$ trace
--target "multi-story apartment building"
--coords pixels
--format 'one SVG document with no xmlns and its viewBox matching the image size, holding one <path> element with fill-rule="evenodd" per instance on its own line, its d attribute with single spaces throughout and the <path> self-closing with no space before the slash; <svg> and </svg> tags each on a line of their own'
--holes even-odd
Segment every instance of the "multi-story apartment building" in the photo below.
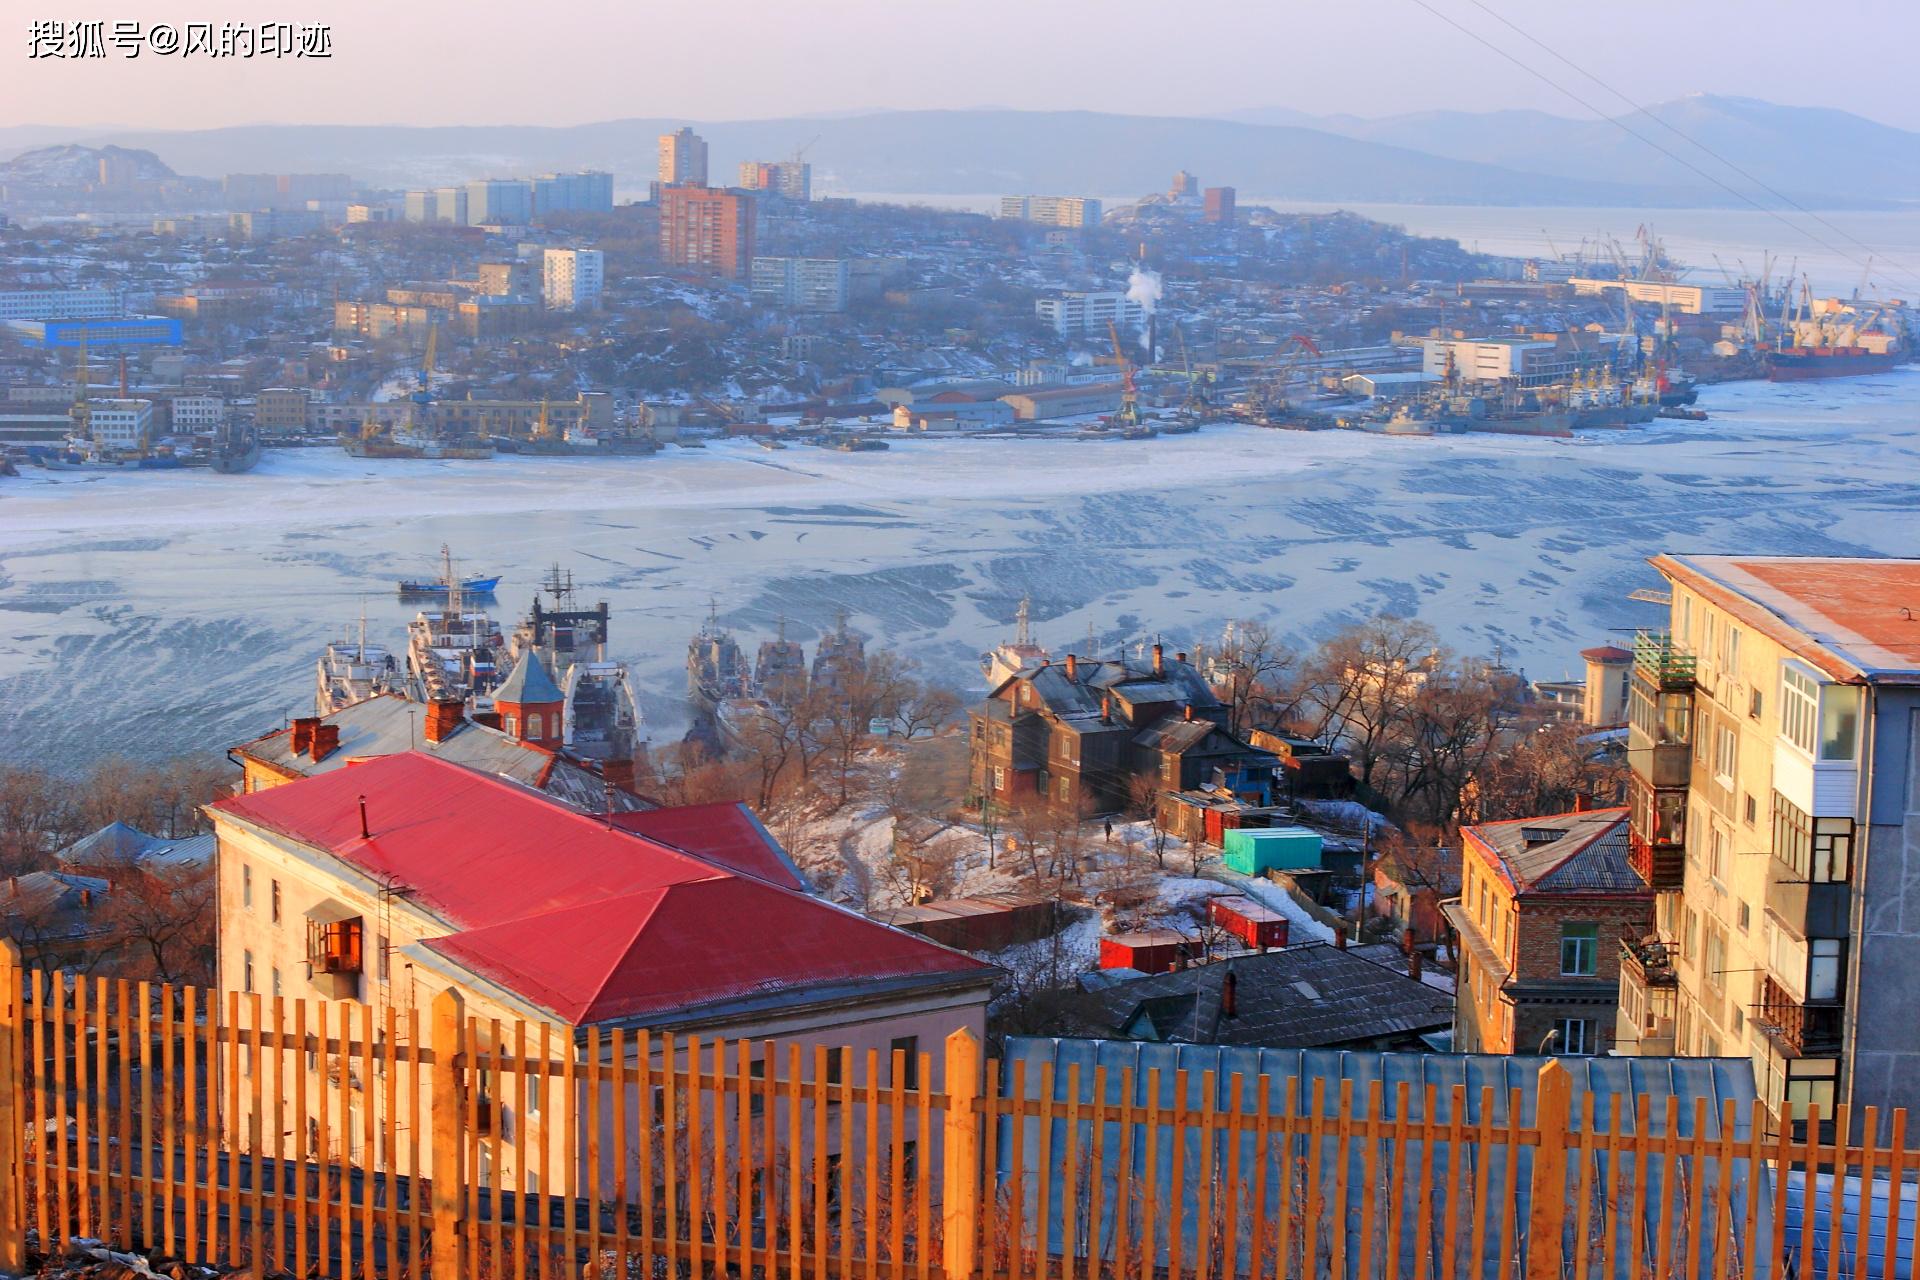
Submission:
<svg viewBox="0 0 1920 1280">
<path fill-rule="evenodd" d="M 605 171 L 586 170 L 572 173 L 550 173 L 534 178 L 532 184 L 532 209 L 537 216 L 557 212 L 610 212 L 613 207 L 613 174 Z"/>
<path fill-rule="evenodd" d="M 764 192 L 781 199 L 804 202 L 811 199 L 811 166 L 802 160 L 769 162 L 757 161 L 743 162 L 739 168 L 739 186 L 744 189 Z"/>
<path fill-rule="evenodd" d="M 1102 215 L 1101 201 L 1093 198 L 1049 195 L 1002 196 L 999 217 L 1006 219 L 1021 220 L 1062 228 L 1083 228 L 1099 225 Z"/>
<path fill-rule="evenodd" d="M 689 127 L 683 127 L 675 132 L 659 135 L 657 182 L 664 187 L 684 184 L 704 187 L 708 180 L 708 151 L 706 142 Z"/>
<path fill-rule="evenodd" d="M 1628 866 L 1627 809 L 1612 808 L 1474 825 L 1462 828 L 1461 896 L 1441 905 L 1460 942 L 1456 992 L 1455 1048 L 1468 1053 L 1518 1053 L 1603 1054 L 1614 1046 L 1622 942 L 1638 943 L 1652 928 L 1652 895 Z"/>
<path fill-rule="evenodd" d="M 1145 326 L 1146 313 L 1143 305 L 1120 291 L 1093 292 L 1072 292 L 1035 300 L 1035 311 L 1039 318 L 1062 337 L 1091 333 L 1104 335 L 1112 324 L 1127 332 Z"/>
<path fill-rule="evenodd" d="M 752 260 L 751 289 L 755 301 L 800 310 L 838 312 L 846 310 L 850 291 L 849 262 L 845 259 L 823 258 L 756 257 Z"/>
<path fill-rule="evenodd" d="M 1920 1106 L 1920 994 L 1911 979 L 1920 951 L 1920 560 L 1807 557 L 1662 555 L 1652 561 L 1671 586 L 1670 628 L 1636 642 L 1630 716 L 1630 854 L 1635 871 L 1656 893 L 1657 938 L 1622 963 L 1620 1034 L 1647 1054 L 1746 1055 L 1754 1061 L 1763 1097 L 1782 1121 L 1802 1118 L 1808 1105 Z"/>
<path fill-rule="evenodd" d="M 534 210 L 534 188 L 531 182 L 518 179 L 488 179 L 468 183 L 466 187 L 466 224 L 474 226 L 498 225 L 523 226 L 532 221 Z"/>
<path fill-rule="evenodd" d="M 1231 226 L 1236 220 L 1236 189 L 1229 186 L 1207 188 L 1204 193 L 1203 202 L 1204 217 L 1207 222 Z"/>
<path fill-rule="evenodd" d="M 574 310 L 598 306 L 604 281 L 604 256 L 601 250 L 570 248 L 546 248 L 543 254 L 543 298 L 547 309 Z"/>
<path fill-rule="evenodd" d="M 121 316 L 126 309 L 124 296 L 120 291 L 105 289 L 57 289 L 53 290 L 0 290 L 0 321 L 11 320 L 94 319 Z"/>
<path fill-rule="evenodd" d="M 706 270 L 728 278 L 741 278 L 749 273 L 755 237 L 753 198 L 748 195 L 697 185 L 677 185 L 661 188 L 660 236 L 662 257 L 670 266 Z"/>
</svg>

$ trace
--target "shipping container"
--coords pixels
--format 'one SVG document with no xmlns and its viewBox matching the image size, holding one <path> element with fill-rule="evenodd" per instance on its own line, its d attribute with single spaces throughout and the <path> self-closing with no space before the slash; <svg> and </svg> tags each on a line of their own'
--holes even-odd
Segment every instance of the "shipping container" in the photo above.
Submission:
<svg viewBox="0 0 1920 1280">
<path fill-rule="evenodd" d="M 1210 919 L 1249 947 L 1264 948 L 1284 947 L 1288 944 L 1290 920 L 1251 897 L 1232 895 L 1213 898 L 1210 904 Z"/>
<path fill-rule="evenodd" d="M 1225 866 L 1243 874 L 1261 876 L 1272 870 L 1314 869 L 1321 866 L 1323 840 L 1319 833 L 1300 827 L 1271 827 L 1267 828 L 1244 828 L 1225 832 L 1223 840 Z"/>
</svg>

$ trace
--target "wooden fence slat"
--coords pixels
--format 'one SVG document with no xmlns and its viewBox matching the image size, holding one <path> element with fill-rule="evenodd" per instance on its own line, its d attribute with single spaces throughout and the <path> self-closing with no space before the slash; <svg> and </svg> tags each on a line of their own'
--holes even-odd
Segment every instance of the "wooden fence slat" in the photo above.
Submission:
<svg viewBox="0 0 1920 1280">
<path fill-rule="evenodd" d="M 1906 1108 L 1894 1108 L 1890 1117 L 1888 1144 L 1888 1202 L 1881 1248 L 1882 1264 L 1881 1280 L 1895 1280 L 1896 1263 L 1900 1253 L 1900 1226 L 1902 1215 L 1902 1202 L 1905 1196 L 1906 1133 L 1907 1113 Z"/>
</svg>

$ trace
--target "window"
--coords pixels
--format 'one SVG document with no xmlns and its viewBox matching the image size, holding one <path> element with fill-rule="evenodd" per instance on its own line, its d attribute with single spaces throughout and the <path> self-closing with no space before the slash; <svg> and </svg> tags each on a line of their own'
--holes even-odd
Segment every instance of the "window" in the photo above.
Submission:
<svg viewBox="0 0 1920 1280">
<path fill-rule="evenodd" d="M 242 899 L 243 907 L 250 910 L 253 904 L 251 868 L 243 863 L 242 868 Z"/>
<path fill-rule="evenodd" d="M 1681 941 L 1681 953 L 1683 959 L 1691 962 L 1696 955 L 1696 939 L 1698 924 L 1698 915 L 1690 906 L 1684 909 L 1684 923 Z"/>
<path fill-rule="evenodd" d="M 1002 766 L 993 766 L 993 787 L 996 792 L 1003 794 L 1006 790 L 1006 769 Z"/>
<path fill-rule="evenodd" d="M 1809 958 L 1807 988 L 1807 1000 L 1812 1001 L 1831 1001 L 1839 999 L 1843 975 L 1844 953 L 1844 941 L 1840 939 L 1818 938 L 1809 940 L 1808 947 Z"/>
<path fill-rule="evenodd" d="M 1781 735 L 1801 750 L 1811 755 L 1815 745 L 1815 727 L 1819 705 L 1818 687 L 1812 678 L 1792 667 L 1785 667 L 1783 671 L 1781 694 Z"/>
<path fill-rule="evenodd" d="M 280 924 L 282 916 L 282 895 L 280 882 L 275 878 L 271 883 L 271 919 L 274 924 Z"/>
<path fill-rule="evenodd" d="M 254 967 L 253 954 L 251 950 L 244 950 L 243 955 L 243 992 L 251 994 L 254 990 Z"/>
<path fill-rule="evenodd" d="M 1750 718 L 1756 721 L 1761 720 L 1763 713 L 1763 691 L 1756 685 L 1751 689 L 1748 714 Z"/>
<path fill-rule="evenodd" d="M 543 737 L 543 717 L 541 713 L 535 712 L 528 715 L 528 736 L 537 739 Z"/>
<path fill-rule="evenodd" d="M 1717 825 L 1713 825 L 1709 832 L 1707 868 L 1708 874 L 1715 882 L 1724 882 L 1725 872 L 1727 838 L 1725 832 Z"/>
<path fill-rule="evenodd" d="M 1861 690 L 1855 686 L 1830 685 L 1823 688 L 1820 707 L 1819 759 L 1824 762 L 1850 762 L 1855 759 L 1860 726 Z"/>
<path fill-rule="evenodd" d="M 1726 973 L 1726 942 L 1724 934 L 1718 926 L 1708 925 L 1705 930 L 1704 981 L 1707 989 L 1718 992 L 1724 989 Z"/>
<path fill-rule="evenodd" d="M 1746 825 L 1751 826 L 1757 825 L 1757 800 L 1750 792 L 1744 794 L 1744 808 L 1743 815 Z"/>
<path fill-rule="evenodd" d="M 1730 672 L 1736 672 L 1739 662 L 1741 633 L 1737 627 L 1728 624 L 1723 634 L 1721 657 L 1723 666 Z"/>
<path fill-rule="evenodd" d="M 1566 1055 L 1591 1055 L 1596 1051 L 1593 1023 L 1586 1019 L 1572 1018 L 1563 1018 L 1554 1020 L 1553 1029 L 1555 1033 L 1552 1051 Z"/>
<path fill-rule="evenodd" d="M 1737 928 L 1743 933 L 1749 932 L 1751 915 L 1749 904 L 1744 901 L 1738 904 L 1737 917 Z"/>
<path fill-rule="evenodd" d="M 308 959 L 318 973 L 359 973 L 362 967 L 362 920 L 355 918 L 330 921 L 308 920 Z"/>
<path fill-rule="evenodd" d="M 385 983 L 390 980 L 390 953 L 389 942 L 385 935 L 375 935 L 375 949 L 378 981 Z"/>
<path fill-rule="evenodd" d="M 1560 971 L 1563 976 L 1593 976 L 1596 971 L 1598 943 L 1598 925 L 1593 923 L 1563 923 L 1560 927 Z"/>
<path fill-rule="evenodd" d="M 1065 802 L 1071 800 L 1072 781 L 1069 776 L 1063 775 L 1057 779 L 1056 790 L 1057 797 L 1060 801 Z"/>
<path fill-rule="evenodd" d="M 516 717 L 512 715 L 504 715 L 502 718 L 502 726 L 505 732 L 511 736 L 517 736 L 517 731 L 518 723 Z"/>
<path fill-rule="evenodd" d="M 1713 770 L 1715 781 L 1722 787 L 1730 790 L 1733 785 L 1737 755 L 1737 733 L 1732 725 L 1721 724 L 1715 726 Z"/>
<path fill-rule="evenodd" d="M 1819 818 L 1814 820 L 1810 843 L 1809 878 L 1816 882 L 1845 882 L 1850 876 L 1851 849 L 1854 838 L 1854 822 L 1848 818 Z"/>
<path fill-rule="evenodd" d="M 899 1078 L 900 1084 L 907 1089 L 914 1089 L 918 1087 L 918 1059 L 917 1036 L 906 1036 L 892 1039 L 890 1043 L 890 1053 L 904 1055 L 904 1060 Z"/>
<path fill-rule="evenodd" d="M 1784 1086 L 1784 1099 L 1794 1120 L 1805 1120 L 1809 1106 L 1817 1105 L 1825 1117 L 1833 1114 L 1838 1063 L 1830 1059 L 1797 1059 L 1787 1062 L 1789 1074 Z"/>
<path fill-rule="evenodd" d="M 845 1046 L 826 1049 L 825 1057 L 825 1082 L 831 1085 L 843 1084 L 845 1077 L 845 1065 L 849 1051 Z"/>
<path fill-rule="evenodd" d="M 1807 814 L 1776 791 L 1773 795 L 1773 830 L 1772 853 L 1802 878 L 1807 878 L 1811 864 L 1811 821 Z"/>
<path fill-rule="evenodd" d="M 527 1110 L 530 1115 L 539 1114 L 542 1108 L 542 1077 L 530 1074 L 525 1079 L 527 1094 Z"/>
</svg>

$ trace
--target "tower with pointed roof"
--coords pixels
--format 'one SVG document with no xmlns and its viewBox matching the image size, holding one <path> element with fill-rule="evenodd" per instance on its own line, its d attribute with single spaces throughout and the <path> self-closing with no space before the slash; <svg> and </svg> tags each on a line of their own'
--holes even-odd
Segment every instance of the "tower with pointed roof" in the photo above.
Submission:
<svg viewBox="0 0 1920 1280">
<path fill-rule="evenodd" d="M 523 649 L 509 676 L 494 690 L 494 704 L 503 730 L 511 736 L 532 744 L 556 750 L 564 746 L 564 693 L 551 677 L 533 649 Z"/>
</svg>

